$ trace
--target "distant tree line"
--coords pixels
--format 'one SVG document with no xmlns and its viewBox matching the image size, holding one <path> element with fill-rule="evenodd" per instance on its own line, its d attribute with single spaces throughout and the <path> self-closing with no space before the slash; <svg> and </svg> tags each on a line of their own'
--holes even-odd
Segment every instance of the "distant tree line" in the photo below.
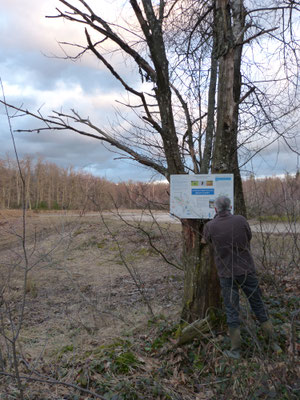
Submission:
<svg viewBox="0 0 300 400">
<path fill-rule="evenodd" d="M 248 216 L 251 217 L 260 217 L 271 216 L 286 217 L 291 220 L 300 219 L 300 174 L 299 171 L 294 175 L 286 174 L 283 178 L 275 177 L 269 177 L 261 179 L 256 179 L 252 176 L 242 183 L 245 196 Z"/>
<path fill-rule="evenodd" d="M 169 183 L 147 183 L 130 181 L 118 183 L 111 182 L 104 178 L 94 176 L 82 171 L 77 171 L 72 167 L 64 168 L 40 159 L 36 160 L 30 157 L 26 157 L 20 161 L 23 175 L 26 183 L 25 187 L 27 208 L 34 210 L 79 210 L 94 211 L 115 208 L 139 209 L 151 206 L 152 209 L 169 210 Z M 256 179 L 252 176 L 243 182 L 243 188 L 249 217 L 295 215 L 300 216 L 300 176 L 299 171 L 295 176 L 287 175 L 283 178 L 275 177 Z M 16 162 L 8 158 L 0 160 L 0 207 L 10 209 L 22 208 L 22 185 Z"/>
<path fill-rule="evenodd" d="M 151 208 L 158 209 L 168 209 L 169 203 L 168 184 L 162 183 L 125 182 L 113 183 L 104 178 L 94 176 L 82 171 L 77 171 L 72 167 L 64 168 L 40 159 L 36 161 L 29 157 L 20 160 L 23 177 L 25 181 L 26 199 L 26 205 L 28 209 L 37 210 L 82 210 L 91 211 L 105 210 L 116 207 L 133 209 L 148 207 L 151 203 Z M 1 187 L 0 198 L 0 207 L 10 209 L 22 208 L 22 184 L 16 162 L 8 158 L 0 160 L 0 183 Z"/>
</svg>

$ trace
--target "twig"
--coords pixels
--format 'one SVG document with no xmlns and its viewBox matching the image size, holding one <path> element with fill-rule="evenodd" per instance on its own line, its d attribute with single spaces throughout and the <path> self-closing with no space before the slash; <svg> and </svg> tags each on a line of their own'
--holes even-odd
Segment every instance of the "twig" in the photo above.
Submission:
<svg viewBox="0 0 300 400">
<path fill-rule="evenodd" d="M 36 378 L 27 376 L 19 375 L 19 379 L 23 380 L 39 382 L 44 383 L 59 385 L 72 388 L 82 392 L 85 393 L 89 394 L 99 399 L 106 400 L 106 398 L 87 389 L 81 388 L 80 386 L 73 384 L 55 380 L 49 379 Z M 0 375 L 9 377 L 14 378 L 16 378 L 16 376 L 12 374 L 0 371 Z"/>
<path fill-rule="evenodd" d="M 123 264 L 129 273 L 135 284 L 143 300 L 147 306 L 150 313 L 152 317 L 154 317 L 154 313 L 152 307 L 143 290 L 134 273 L 129 266 L 124 256 L 118 240 L 116 239 L 114 235 L 111 231 L 102 214 L 101 212 L 101 218 L 104 225 L 111 236 L 113 240 L 116 244 L 118 248 L 119 254 L 120 257 Z"/>
<path fill-rule="evenodd" d="M 9 321 L 11 326 L 12 334 L 12 339 L 9 341 L 11 345 L 13 358 L 13 365 L 15 373 L 15 378 L 17 382 L 17 386 L 19 391 L 20 400 L 24 400 L 24 391 L 19 373 L 19 363 L 17 353 L 16 345 L 23 323 L 26 299 L 26 290 L 28 275 L 28 260 L 26 248 L 26 187 L 25 180 L 21 168 L 17 151 L 14 137 L 10 118 L 6 101 L 4 89 L 1 77 L 0 82 L 2 91 L 2 95 L 3 99 L 11 137 L 16 158 L 20 177 L 22 182 L 22 187 L 23 191 L 22 196 L 22 243 L 23 252 L 25 264 L 24 269 L 24 273 L 23 290 L 21 304 L 21 308 L 19 313 L 18 324 L 15 326 L 13 319 L 11 315 L 11 311 L 8 306 L 9 316 Z M 4 336 L 7 341 L 7 337 L 5 334 Z"/>
</svg>

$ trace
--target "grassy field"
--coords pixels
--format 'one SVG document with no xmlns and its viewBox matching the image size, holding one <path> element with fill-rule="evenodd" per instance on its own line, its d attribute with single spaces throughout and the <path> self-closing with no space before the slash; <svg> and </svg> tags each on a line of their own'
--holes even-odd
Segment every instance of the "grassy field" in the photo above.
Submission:
<svg viewBox="0 0 300 400">
<path fill-rule="evenodd" d="M 23 318 L 16 347 L 19 375 L 31 378 L 23 381 L 25 399 L 45 400 L 102 398 L 108 400 L 167 399 L 297 399 L 299 394 L 299 293 L 299 270 L 293 250 L 294 239 L 266 236 L 263 242 L 261 235 L 256 234 L 253 241 L 253 251 L 259 263 L 262 286 L 283 354 L 273 354 L 264 340 L 243 299 L 243 359 L 239 362 L 228 359 L 222 352 L 230 346 L 225 324 L 212 329 L 211 335 L 181 347 L 176 347 L 183 285 L 183 274 L 180 268 L 180 225 L 145 223 L 138 229 L 110 216 L 76 216 L 72 213 L 57 215 L 31 213 L 27 215 L 25 253 L 22 240 L 23 225 L 20 212 L 1 212 L 0 217 L 0 250 L 1 307 L 0 336 L 1 345 L 0 400 L 19 398 L 16 381 L 7 375 L 15 373 L 10 344 L 18 325 L 24 291 L 26 298 Z M 279 249 L 283 239 L 288 249 L 279 260 L 274 260 L 274 251 Z M 167 259 L 168 263 L 160 256 L 161 251 Z M 149 244 L 149 235 L 153 246 Z"/>
</svg>

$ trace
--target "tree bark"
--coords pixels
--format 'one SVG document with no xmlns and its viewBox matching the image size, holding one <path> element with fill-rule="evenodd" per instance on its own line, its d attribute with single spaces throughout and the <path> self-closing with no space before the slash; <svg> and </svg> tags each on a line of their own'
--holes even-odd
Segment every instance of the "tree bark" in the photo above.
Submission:
<svg viewBox="0 0 300 400">
<path fill-rule="evenodd" d="M 205 145 L 203 155 L 203 159 L 201 163 L 200 174 L 207 174 L 209 171 L 211 163 L 213 144 L 214 135 L 215 127 L 215 114 L 216 96 L 216 92 L 218 73 L 218 61 L 217 57 L 218 41 L 218 37 L 215 26 L 213 30 L 213 44 L 211 56 L 210 76 L 210 80 L 208 98 L 207 123 L 205 139 Z M 216 11 L 214 7 L 214 20 L 216 20 Z"/>
<path fill-rule="evenodd" d="M 211 247 L 209 245 L 201 243 L 203 228 L 206 220 L 202 220 L 182 219 L 182 225 L 183 247 L 183 262 L 185 269 L 184 283 L 183 306 L 181 316 L 182 320 L 190 323 L 200 318 L 204 318 L 210 310 L 217 309 L 221 307 L 220 287 Z"/>
<path fill-rule="evenodd" d="M 241 89 L 241 75 L 240 71 L 242 52 L 243 33 L 245 22 L 245 16 L 242 0 L 234 0 L 230 3 L 229 0 L 217 0 L 216 21 L 218 32 L 219 73 L 218 88 L 217 123 L 212 169 L 212 173 L 234 173 L 234 179 L 235 212 L 246 216 L 246 210 L 242 187 L 241 177 L 238 163 L 237 144 L 239 105 Z"/>
</svg>

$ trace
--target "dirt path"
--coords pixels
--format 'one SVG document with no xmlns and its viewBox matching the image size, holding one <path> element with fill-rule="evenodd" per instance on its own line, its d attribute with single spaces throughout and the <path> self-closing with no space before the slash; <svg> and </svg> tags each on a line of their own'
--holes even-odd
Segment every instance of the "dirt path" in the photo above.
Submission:
<svg viewBox="0 0 300 400">
<path fill-rule="evenodd" d="M 121 210 L 118 212 L 110 212 L 106 211 L 101 214 L 105 216 L 116 219 L 120 219 L 120 217 L 127 221 L 134 222 L 153 222 L 154 220 L 160 223 L 180 224 L 180 220 L 176 217 L 167 212 L 161 211 L 154 211 L 150 213 L 149 211 L 131 210 Z M 291 234 L 300 234 L 300 223 L 292 221 L 290 222 L 260 222 L 256 220 L 250 220 L 249 222 L 253 232 L 258 232 L 280 234 L 288 233 Z M 51 213 L 53 214 L 41 214 L 41 218 L 56 218 L 59 214 Z M 87 217 L 100 217 L 101 213 L 95 213 L 92 212 L 83 214 Z M 77 218 L 81 215 L 78 213 L 72 212 L 67 214 L 68 218 Z"/>
</svg>

